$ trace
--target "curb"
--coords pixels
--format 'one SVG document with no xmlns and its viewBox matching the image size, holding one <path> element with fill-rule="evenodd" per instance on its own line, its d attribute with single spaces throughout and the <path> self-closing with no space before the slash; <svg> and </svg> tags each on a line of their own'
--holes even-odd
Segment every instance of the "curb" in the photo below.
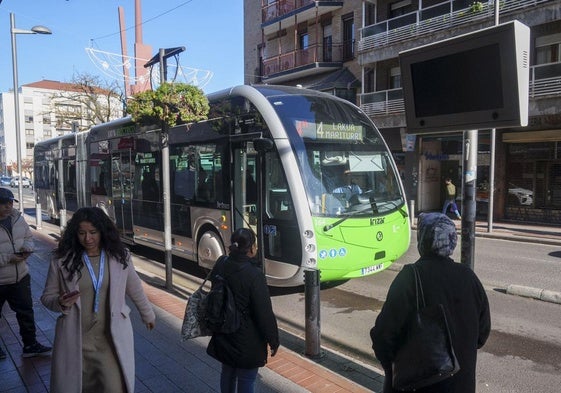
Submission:
<svg viewBox="0 0 561 393">
<path fill-rule="evenodd" d="M 549 290 L 542 289 L 512 284 L 507 286 L 506 291 L 507 294 L 531 298 L 538 300 L 559 304 L 561 304 L 561 293 Z"/>
<path fill-rule="evenodd" d="M 533 298 L 533 299 L 557 304 L 561 304 L 561 292 L 519 285 L 513 284 L 508 284 L 503 287 L 504 289 L 506 286 L 505 293 L 509 295 L 513 295 L 522 297 Z M 386 269 L 388 270 L 398 272 L 402 270 L 404 264 L 398 263 L 393 263 Z M 493 288 L 497 287 L 497 285 L 492 285 Z"/>
</svg>

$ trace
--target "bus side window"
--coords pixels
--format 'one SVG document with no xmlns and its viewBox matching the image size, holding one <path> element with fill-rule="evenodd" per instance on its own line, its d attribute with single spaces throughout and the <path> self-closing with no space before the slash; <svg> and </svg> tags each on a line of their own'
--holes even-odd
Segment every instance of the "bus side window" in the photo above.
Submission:
<svg viewBox="0 0 561 393">
<path fill-rule="evenodd" d="M 288 189 L 288 186 L 277 152 L 266 153 L 266 164 L 265 164 L 267 173 L 265 177 L 267 183 L 266 187 L 269 191 L 267 205 L 267 211 L 271 218 L 286 220 L 292 219 L 295 217 L 291 194 Z"/>
<path fill-rule="evenodd" d="M 290 219 L 294 217 L 294 212 L 291 200 L 288 193 L 287 189 L 274 189 L 270 190 L 270 194 L 269 198 L 270 202 L 270 210 L 271 218 L 284 219 Z"/>
</svg>

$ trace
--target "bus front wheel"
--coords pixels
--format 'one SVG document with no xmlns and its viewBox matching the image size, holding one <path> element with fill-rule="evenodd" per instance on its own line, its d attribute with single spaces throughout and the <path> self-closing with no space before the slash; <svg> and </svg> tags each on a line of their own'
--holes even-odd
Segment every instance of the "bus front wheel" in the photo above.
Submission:
<svg viewBox="0 0 561 393">
<path fill-rule="evenodd" d="M 220 237 L 215 231 L 209 230 L 202 234 L 199 238 L 197 246 L 197 253 L 199 266 L 209 269 L 213 267 L 215 262 L 220 256 L 225 254 L 225 250 Z"/>
</svg>

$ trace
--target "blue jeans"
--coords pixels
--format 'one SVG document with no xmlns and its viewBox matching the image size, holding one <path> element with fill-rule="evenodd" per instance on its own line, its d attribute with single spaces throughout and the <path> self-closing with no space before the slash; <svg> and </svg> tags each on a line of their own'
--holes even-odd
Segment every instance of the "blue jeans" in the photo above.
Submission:
<svg viewBox="0 0 561 393">
<path fill-rule="evenodd" d="M 221 393 L 236 393 L 236 384 L 237 386 L 237 393 L 254 393 L 255 383 L 258 371 L 258 368 L 247 369 L 239 368 L 235 368 L 222 363 L 222 367 L 220 383 Z"/>
</svg>

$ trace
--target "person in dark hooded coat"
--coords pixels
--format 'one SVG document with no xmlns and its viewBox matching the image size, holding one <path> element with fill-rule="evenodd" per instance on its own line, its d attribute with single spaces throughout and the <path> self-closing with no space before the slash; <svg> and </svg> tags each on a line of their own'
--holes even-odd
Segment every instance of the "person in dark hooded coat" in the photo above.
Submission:
<svg viewBox="0 0 561 393">
<path fill-rule="evenodd" d="M 210 276 L 212 282 L 217 274 L 223 275 L 233 293 L 238 310 L 242 312 L 241 326 L 236 332 L 229 334 L 213 333 L 207 348 L 207 353 L 222 363 L 220 385 L 222 393 L 253 393 L 258 372 L 258 368 L 264 366 L 267 362 L 268 355 L 267 351 L 269 346 L 271 356 L 275 356 L 279 346 L 279 336 L 277 322 L 273 310 L 270 296 L 265 277 L 254 258 L 257 253 L 256 235 L 249 228 L 238 228 L 231 236 L 231 241 L 229 257 L 222 265 L 223 269 L 219 272 L 216 264 Z"/>
<path fill-rule="evenodd" d="M 460 367 L 460 371 L 448 379 L 416 391 L 421 392 L 472 393 L 476 392 L 476 370 L 477 350 L 484 345 L 490 333 L 491 325 L 490 313 L 488 301 L 484 288 L 476 275 L 468 266 L 455 262 L 451 257 L 457 243 L 455 223 L 442 213 L 426 213 L 420 215 L 417 233 L 418 249 L 421 257 L 415 263 L 422 282 L 426 304 L 442 304 L 445 309 L 454 348 Z M 375 354 L 385 371 L 384 393 L 396 392 L 392 387 L 392 361 L 402 342 L 409 317 L 415 312 L 416 306 L 415 282 L 413 270 L 408 268 L 402 270 L 396 277 L 389 288 L 387 299 L 370 333 Z"/>
</svg>

